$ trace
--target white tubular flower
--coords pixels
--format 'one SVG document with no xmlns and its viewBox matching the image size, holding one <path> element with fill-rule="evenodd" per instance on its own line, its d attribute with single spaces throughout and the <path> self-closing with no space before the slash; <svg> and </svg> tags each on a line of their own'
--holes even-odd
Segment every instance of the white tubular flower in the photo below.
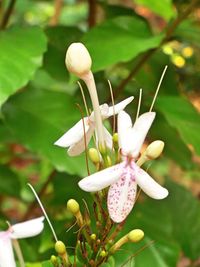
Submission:
<svg viewBox="0 0 200 267">
<path fill-rule="evenodd" d="M 142 145 L 155 117 L 155 112 L 148 112 L 143 114 L 137 119 L 133 126 L 130 116 L 124 111 L 120 111 L 118 117 L 118 127 L 119 147 L 121 148 L 122 158 L 122 162 L 116 165 L 91 175 L 83 179 L 79 182 L 79 186 L 84 190 L 90 192 L 98 191 L 110 185 L 111 185 L 109 189 L 107 203 L 110 216 L 114 222 L 119 223 L 125 219 L 132 209 L 134 205 L 136 196 L 137 183 L 145 193 L 152 198 L 157 199 L 162 199 L 166 198 L 169 191 L 161 186 L 155 181 L 142 169 L 136 165 L 135 161 L 139 154 Z"/>
<path fill-rule="evenodd" d="M 66 55 L 65 62 L 66 66 L 69 71 L 70 72 L 74 74 L 80 78 L 83 76 L 81 75 L 87 74 L 91 69 L 92 61 L 89 53 L 85 46 L 81 43 L 72 43 L 68 48 Z"/>
<path fill-rule="evenodd" d="M 15 239 L 26 238 L 30 237 L 35 236 L 41 233 L 44 227 L 43 221 L 45 217 L 41 217 L 39 218 L 33 219 L 25 222 L 16 224 L 12 226 L 6 231 L 1 231 L 0 234 L 0 267 L 16 267 L 12 245 L 11 239 Z"/>
<path fill-rule="evenodd" d="M 85 150 L 83 122 L 82 119 L 78 122 L 60 138 L 54 143 L 55 145 L 66 148 L 69 147 L 68 152 L 69 156 L 76 156 L 80 154 Z M 113 106 L 109 107 L 106 103 L 100 106 L 101 119 L 104 120 L 114 115 L 114 111 L 116 115 L 117 114 L 127 106 L 133 99 L 133 97 L 130 97 Z M 86 143 L 88 145 L 93 134 L 96 128 L 96 123 L 94 115 L 94 111 L 89 117 L 85 117 L 83 118 L 85 127 Z M 104 141 L 105 139 L 106 145 L 107 147 L 111 148 L 112 146 L 112 138 L 111 136 L 105 127 L 103 127 Z"/>
</svg>

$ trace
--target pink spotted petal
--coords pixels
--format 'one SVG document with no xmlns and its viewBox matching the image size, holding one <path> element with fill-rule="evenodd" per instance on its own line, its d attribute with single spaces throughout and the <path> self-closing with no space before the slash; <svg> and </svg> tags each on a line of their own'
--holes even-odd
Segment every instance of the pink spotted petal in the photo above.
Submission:
<svg viewBox="0 0 200 267">
<path fill-rule="evenodd" d="M 127 166 L 124 170 L 124 171 L 119 180 L 110 186 L 108 194 L 108 198 L 107 202 L 109 214 L 111 218 L 114 222 L 119 223 L 126 219 L 126 218 L 134 206 L 136 194 L 136 190 L 137 186 L 133 176 L 133 172 L 129 166 Z"/>
</svg>

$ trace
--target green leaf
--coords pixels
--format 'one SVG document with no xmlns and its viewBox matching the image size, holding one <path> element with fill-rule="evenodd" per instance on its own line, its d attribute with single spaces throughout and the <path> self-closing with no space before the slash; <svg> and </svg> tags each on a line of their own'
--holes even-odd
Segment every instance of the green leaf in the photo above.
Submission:
<svg viewBox="0 0 200 267">
<path fill-rule="evenodd" d="M 156 120 L 152 128 L 151 127 L 151 132 L 150 136 L 152 136 L 154 140 L 159 139 L 165 142 L 164 155 L 173 160 L 184 169 L 190 169 L 192 168 L 194 164 L 192 161 L 192 153 L 184 142 L 180 137 L 179 133 L 178 132 L 175 128 L 171 127 L 164 117 L 164 116 L 158 113 L 157 112 L 156 119 Z"/>
<path fill-rule="evenodd" d="M 134 58 L 141 53 L 153 48 L 157 47 L 162 39 L 162 35 L 152 36 L 152 35 L 148 26 L 143 20 L 136 17 L 123 16 L 108 20 L 100 25 L 95 27 L 91 30 L 84 36 L 83 41 L 86 46 L 90 52 L 93 59 L 93 70 L 96 71 L 101 70 L 109 66 L 119 62 L 126 62 Z"/>
<path fill-rule="evenodd" d="M 195 260 L 199 258 L 200 246 L 200 241 L 199 237 L 200 229 L 200 206 L 199 202 L 192 194 L 192 193 L 183 187 L 171 181 L 167 182 L 167 187 L 169 190 L 170 196 L 167 200 L 168 207 L 171 213 L 173 224 L 173 230 L 174 236 L 180 244 L 185 255 L 191 259 Z"/>
<path fill-rule="evenodd" d="M 49 261 L 44 261 L 46 262 L 42 262 L 42 267 L 53 267 L 52 263 Z M 39 267 L 39 266 L 38 265 L 38 267 Z"/>
<path fill-rule="evenodd" d="M 45 36 L 40 28 L 35 27 L 27 28 L 20 28 L 16 27 L 0 33 L 0 97 L 0 105 L 7 100 L 8 97 L 19 89 L 26 85 L 29 80 L 33 78 L 35 71 L 41 66 L 42 62 L 42 55 L 46 48 L 46 40 Z"/>
<path fill-rule="evenodd" d="M 18 176 L 11 170 L 5 166 L 0 165 L 0 194 L 4 194 L 3 195 L 7 194 L 11 196 L 19 197 L 20 193 L 20 184 Z"/>
<path fill-rule="evenodd" d="M 181 97 L 169 96 L 163 96 L 159 97 L 156 105 L 160 111 L 165 117 L 169 124 L 176 129 L 183 141 L 188 145 L 192 145 L 196 153 L 200 155 L 200 115 L 190 103 L 190 102 L 185 99 Z"/>
<path fill-rule="evenodd" d="M 160 1 L 156 0 L 135 0 L 136 3 L 140 5 L 142 5 L 146 7 L 152 11 L 156 14 L 160 16 L 166 20 L 168 20 L 167 21 L 176 16 L 176 12 L 174 6 L 173 8 L 173 4 L 172 0 L 164 0 Z"/>
<path fill-rule="evenodd" d="M 57 26 L 55 27 L 50 27 L 45 30 L 46 34 L 48 38 L 48 49 L 44 56 L 44 67 L 52 77 L 58 80 L 65 81 L 68 79 L 69 75 L 66 69 L 65 62 L 65 57 L 66 51 L 69 45 L 73 42 L 77 42 L 79 41 L 81 36 L 82 36 L 82 32 L 76 28 L 74 27 Z"/>
<path fill-rule="evenodd" d="M 176 36 L 180 39 L 186 42 L 187 43 L 195 44 L 196 46 L 200 47 L 200 32 L 199 25 L 193 21 L 191 20 L 185 20 L 179 25 L 175 31 Z"/>
<path fill-rule="evenodd" d="M 80 115 L 75 103 L 75 99 L 64 92 L 58 92 L 47 90 L 41 90 L 30 88 L 10 98 L 8 102 L 6 102 L 2 109 L 6 124 L 10 129 L 19 142 L 41 157 L 44 157 L 49 160 L 56 169 L 60 171 L 65 171 L 74 174 L 86 175 L 86 172 L 84 154 L 80 157 L 73 158 L 68 156 L 66 152 L 66 149 L 55 146 L 54 142 L 80 119 Z"/>
</svg>

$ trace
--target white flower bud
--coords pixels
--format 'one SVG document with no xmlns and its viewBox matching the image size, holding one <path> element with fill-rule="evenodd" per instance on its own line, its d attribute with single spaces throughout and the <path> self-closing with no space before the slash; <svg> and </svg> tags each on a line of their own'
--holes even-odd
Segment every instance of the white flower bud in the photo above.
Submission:
<svg viewBox="0 0 200 267">
<path fill-rule="evenodd" d="M 145 152 L 145 156 L 150 159 L 154 159 L 158 158 L 161 154 L 164 148 L 164 142 L 159 140 L 155 140 L 157 141 L 152 142 L 147 148 Z"/>
<path fill-rule="evenodd" d="M 88 51 L 85 46 L 81 43 L 72 43 L 68 48 L 68 49 L 66 53 L 65 63 L 68 70 L 72 73 L 79 77 L 89 72 L 91 68 L 92 62 L 90 55 Z"/>
</svg>

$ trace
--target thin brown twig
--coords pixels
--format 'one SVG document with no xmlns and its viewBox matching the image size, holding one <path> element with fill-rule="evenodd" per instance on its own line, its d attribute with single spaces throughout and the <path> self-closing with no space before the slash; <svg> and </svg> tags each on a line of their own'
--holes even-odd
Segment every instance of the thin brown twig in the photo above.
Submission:
<svg viewBox="0 0 200 267">
<path fill-rule="evenodd" d="M 96 0 L 88 0 L 88 24 L 89 28 L 94 27 L 96 24 L 96 19 L 97 9 Z"/>
<path fill-rule="evenodd" d="M 15 5 L 17 0 L 10 0 L 10 2 L 6 11 L 5 12 L 4 17 L 3 15 L 2 21 L 0 27 L 1 29 L 5 29 L 9 21 L 10 17 L 11 16 Z"/>
<path fill-rule="evenodd" d="M 22 219 L 22 221 L 25 221 L 26 220 L 32 215 L 38 204 L 37 200 L 35 198 L 34 200 L 29 206 L 27 210 Z M 45 192 L 49 184 L 52 180 L 54 177 L 56 173 L 56 172 L 57 171 L 53 170 L 44 184 L 38 194 L 38 195 L 40 199 Z"/>
<path fill-rule="evenodd" d="M 170 40 L 175 30 L 178 26 L 192 11 L 199 1 L 200 0 L 193 0 L 186 10 L 175 19 L 174 21 L 166 30 L 165 36 L 158 47 L 147 51 L 147 52 L 142 55 L 137 63 L 126 78 L 123 80 L 121 82 L 115 91 L 115 99 L 117 99 L 124 89 L 125 87 L 131 80 L 140 69 L 148 60 L 153 54 L 159 50 L 161 46 Z M 107 100 L 107 102 L 110 102 L 111 100 L 110 95 Z"/>
<path fill-rule="evenodd" d="M 62 10 L 63 4 L 63 0 L 55 0 L 54 9 L 54 11 L 55 9 L 54 14 L 51 19 L 49 24 L 52 26 L 54 26 L 58 24 L 60 15 Z"/>
</svg>

